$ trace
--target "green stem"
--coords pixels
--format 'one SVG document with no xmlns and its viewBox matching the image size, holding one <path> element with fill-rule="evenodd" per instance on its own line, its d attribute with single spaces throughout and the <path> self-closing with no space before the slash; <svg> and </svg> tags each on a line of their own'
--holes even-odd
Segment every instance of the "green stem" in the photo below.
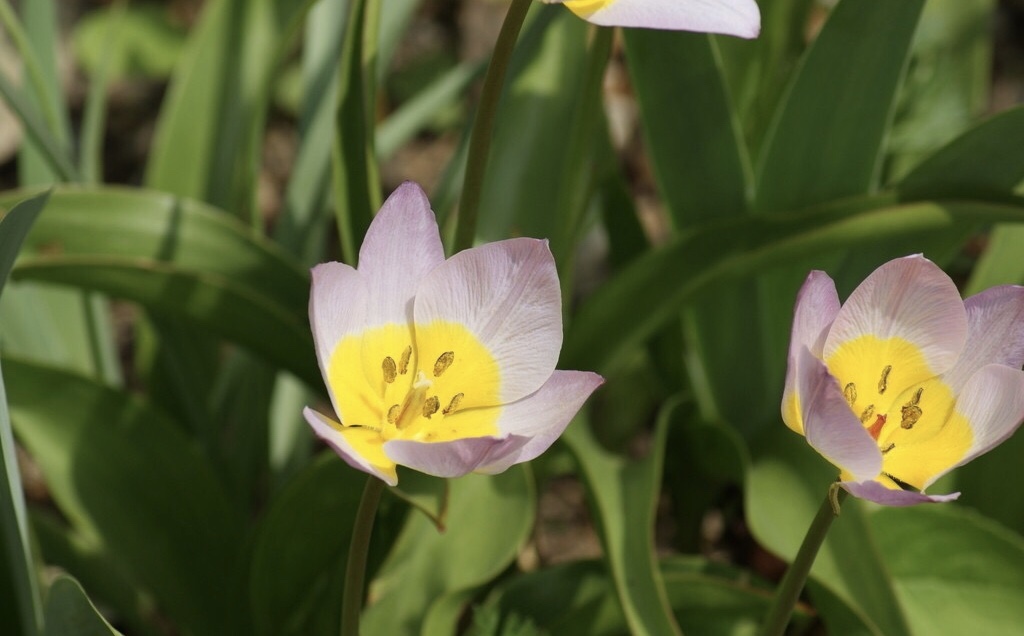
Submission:
<svg viewBox="0 0 1024 636">
<path fill-rule="evenodd" d="M 460 200 L 453 253 L 472 247 L 475 236 L 483 185 L 498 105 L 505 77 L 516 41 L 533 0 L 513 0 L 500 31 L 484 81 L 479 104 L 471 135 L 461 200 Z"/>
<path fill-rule="evenodd" d="M 799 596 L 805 584 L 813 563 L 833 521 L 838 514 L 838 507 L 846 496 L 846 491 L 838 488 L 838 484 L 833 484 L 812 523 L 794 560 L 778 587 L 775 598 L 760 632 L 760 636 L 781 636 L 784 632 Z"/>
<path fill-rule="evenodd" d="M 355 519 L 346 567 L 345 584 L 343 595 L 341 621 L 341 636 L 359 636 L 359 621 L 363 602 L 365 573 L 369 544 L 379 501 L 385 486 L 384 482 L 376 477 L 370 476 L 367 480 Z"/>
</svg>

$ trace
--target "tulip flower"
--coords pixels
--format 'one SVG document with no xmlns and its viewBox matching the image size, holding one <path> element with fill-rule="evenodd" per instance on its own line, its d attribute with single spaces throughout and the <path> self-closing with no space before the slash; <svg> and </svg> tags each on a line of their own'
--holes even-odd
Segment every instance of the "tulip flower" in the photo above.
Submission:
<svg viewBox="0 0 1024 636">
<path fill-rule="evenodd" d="M 822 271 L 810 273 L 796 301 L 782 411 L 784 421 L 840 471 L 840 485 L 853 495 L 882 504 L 896 506 L 953 500 L 960 494 L 928 495 L 924 491 L 942 475 L 982 454 L 1010 437 L 1024 417 L 1024 287 L 999 286 L 962 300 L 953 282 L 941 269 L 920 255 L 892 260 L 877 269 L 857 287 L 841 306 L 833 281 Z"/>
<path fill-rule="evenodd" d="M 546 241 L 520 238 L 492 243 L 464 251 L 445 260 L 437 224 L 423 190 L 413 183 L 404 183 L 388 198 L 368 229 L 359 253 L 357 269 L 335 261 L 314 267 L 309 310 L 317 358 L 339 422 L 307 407 L 303 413 L 315 432 L 350 465 L 395 486 L 399 464 L 439 477 L 456 477 L 470 472 L 499 473 L 513 464 L 534 459 L 556 440 L 588 397 L 604 380 L 590 372 L 554 370 L 562 342 L 561 297 L 554 261 Z"/>
<path fill-rule="evenodd" d="M 760 30 L 760 15 L 758 5 L 752 0 L 545 0 L 546 2 L 563 4 L 580 17 L 597 25 L 692 31 L 733 35 L 745 38 L 756 38 Z"/>
</svg>

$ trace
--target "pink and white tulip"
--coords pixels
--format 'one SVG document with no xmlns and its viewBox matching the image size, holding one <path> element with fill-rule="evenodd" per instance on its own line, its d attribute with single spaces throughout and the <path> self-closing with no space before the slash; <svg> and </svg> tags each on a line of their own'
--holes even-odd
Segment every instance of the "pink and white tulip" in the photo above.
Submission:
<svg viewBox="0 0 1024 636">
<path fill-rule="evenodd" d="M 944 474 L 993 448 L 1011 435 L 1024 419 L 1024 287 L 1002 285 L 962 300 L 952 280 L 934 264 L 918 254 L 890 261 L 870 274 L 841 306 L 833 281 L 824 272 L 812 271 L 797 296 L 782 409 L 783 421 L 840 470 L 840 485 L 853 495 L 882 504 L 898 506 L 955 500 L 960 494 L 930 495 L 924 491 Z"/>
<path fill-rule="evenodd" d="M 415 184 L 406 182 L 389 197 L 370 225 L 359 253 L 358 269 L 335 261 L 314 267 L 309 311 L 318 361 L 339 421 L 307 407 L 303 413 L 315 432 L 352 466 L 395 486 L 399 464 L 436 476 L 453 478 L 470 472 L 497 473 L 538 456 L 554 442 L 603 379 L 594 373 L 554 370 L 562 342 L 561 297 L 554 261 L 546 241 L 520 238 L 483 245 L 445 259 L 436 221 L 424 192 Z"/>
<path fill-rule="evenodd" d="M 546 2 L 563 4 L 583 19 L 598 25 L 689 31 L 732 35 L 744 38 L 756 38 L 760 31 L 760 15 L 758 5 L 752 0 L 545 0 Z"/>
</svg>

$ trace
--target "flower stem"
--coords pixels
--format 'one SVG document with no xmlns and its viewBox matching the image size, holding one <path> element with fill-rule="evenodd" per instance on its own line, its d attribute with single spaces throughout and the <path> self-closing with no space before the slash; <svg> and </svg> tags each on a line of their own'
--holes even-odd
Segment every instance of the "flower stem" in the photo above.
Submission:
<svg viewBox="0 0 1024 636">
<path fill-rule="evenodd" d="M 385 485 L 379 478 L 369 476 L 355 518 L 347 562 L 341 614 L 341 636 L 358 636 L 360 615 L 363 603 L 364 581 L 369 544 L 379 501 Z"/>
<path fill-rule="evenodd" d="M 483 184 L 501 91 L 514 47 L 532 0 L 513 0 L 499 33 L 485 77 L 478 107 L 471 134 L 455 235 L 454 252 L 472 247 L 475 236 Z"/>
<path fill-rule="evenodd" d="M 829 493 L 811 524 L 794 560 L 778 587 L 775 598 L 759 634 L 763 636 L 781 636 L 784 632 L 799 596 L 805 584 L 813 563 L 833 521 L 839 512 L 838 506 L 846 496 L 846 491 L 833 484 L 830 488 Z"/>
</svg>

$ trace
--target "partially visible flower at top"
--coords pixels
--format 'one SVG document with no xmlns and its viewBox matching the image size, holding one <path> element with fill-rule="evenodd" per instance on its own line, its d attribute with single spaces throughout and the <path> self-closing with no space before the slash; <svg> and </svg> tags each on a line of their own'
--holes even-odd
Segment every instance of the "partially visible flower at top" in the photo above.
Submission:
<svg viewBox="0 0 1024 636">
<path fill-rule="evenodd" d="M 782 409 L 783 419 L 791 429 L 806 436 L 808 443 L 840 470 L 840 485 L 853 495 L 883 504 L 896 506 L 955 500 L 960 494 L 928 495 L 923 492 L 942 475 L 1000 444 L 1016 430 L 1024 416 L 1024 287 L 999 286 L 962 300 L 953 282 L 939 267 L 918 254 L 890 261 L 868 276 L 841 307 L 833 280 L 821 271 L 810 273 L 796 301 Z"/>
<path fill-rule="evenodd" d="M 752 0 L 543 0 L 547 2 L 563 4 L 583 19 L 601 26 L 618 26 L 714 33 L 738 36 L 744 38 L 756 38 L 760 31 L 760 15 L 758 5 Z"/>
<path fill-rule="evenodd" d="M 603 379 L 594 373 L 554 370 L 562 342 L 561 297 L 554 261 L 546 241 L 523 238 L 501 241 L 466 250 L 445 261 L 436 221 L 424 192 L 409 181 L 393 192 L 371 223 L 360 250 L 357 269 L 333 261 L 314 267 L 309 311 L 318 361 L 340 423 L 307 407 L 303 413 L 315 432 L 352 466 L 395 486 L 399 464 L 436 476 L 453 477 L 473 472 L 497 473 L 538 456 L 552 444 Z"/>
</svg>

